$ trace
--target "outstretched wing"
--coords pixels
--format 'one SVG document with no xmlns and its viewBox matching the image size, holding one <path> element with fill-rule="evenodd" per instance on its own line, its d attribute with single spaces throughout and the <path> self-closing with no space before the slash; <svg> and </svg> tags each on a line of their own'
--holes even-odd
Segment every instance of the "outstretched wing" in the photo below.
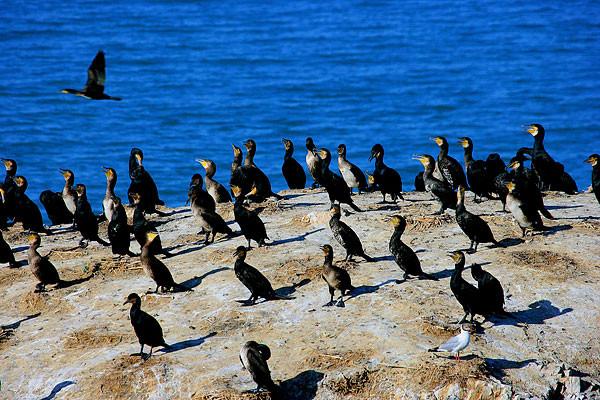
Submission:
<svg viewBox="0 0 600 400">
<path fill-rule="evenodd" d="M 104 83 L 106 78 L 105 65 L 105 58 L 104 53 L 101 49 L 97 54 L 88 68 L 88 76 L 84 91 L 89 92 L 104 93 Z"/>
</svg>

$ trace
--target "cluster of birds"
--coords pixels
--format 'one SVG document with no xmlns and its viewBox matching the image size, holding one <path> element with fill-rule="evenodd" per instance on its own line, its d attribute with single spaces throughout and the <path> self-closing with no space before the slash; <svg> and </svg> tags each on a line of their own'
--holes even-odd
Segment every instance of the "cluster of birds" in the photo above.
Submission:
<svg viewBox="0 0 600 400">
<path fill-rule="evenodd" d="M 541 217 L 554 218 L 544 205 L 542 191 L 556 190 L 572 194 L 578 192 L 575 182 L 544 148 L 544 127 L 533 123 L 527 130 L 534 138 L 534 147 L 519 149 L 507 167 L 498 154 L 490 154 L 485 161 L 473 159 L 473 141 L 467 137 L 460 138 L 459 143 L 464 149 L 464 169 L 458 161 L 448 155 L 448 141 L 439 135 L 433 139 L 439 148 L 437 159 L 426 154 L 415 157 L 425 169 L 415 177 L 415 189 L 429 192 L 440 204 L 439 214 L 449 209 L 455 210 L 456 222 L 470 240 L 469 252 L 475 252 L 480 242 L 503 246 L 495 238 L 488 224 L 479 216 L 468 211 L 465 206 L 465 190 L 475 193 L 475 199 L 499 199 L 513 215 L 524 234 L 545 229 Z M 85 184 L 76 184 L 73 170 L 60 169 L 65 184 L 61 192 L 46 190 L 39 197 L 53 225 L 69 224 L 82 235 L 78 246 L 86 247 L 91 240 L 110 247 L 116 256 L 140 257 L 144 271 L 156 284 L 156 292 L 192 290 L 174 281 L 172 274 L 158 255 L 173 256 L 162 244 L 158 230 L 145 216 L 153 214 L 166 215 L 156 208 L 162 205 L 156 183 L 143 164 L 143 151 L 134 147 L 130 152 L 128 202 L 133 209 L 133 224 L 129 225 L 124 204 L 115 193 L 117 171 L 105 166 L 106 188 L 101 215 L 95 215 L 87 198 Z M 251 139 L 244 142 L 245 152 L 234 144 L 229 189 L 215 180 L 216 164 L 208 159 L 198 159 L 206 175 L 194 174 L 187 193 L 189 206 L 207 246 L 213 242 L 217 233 L 229 237 L 237 235 L 217 211 L 216 204 L 233 202 L 234 218 L 248 245 L 236 247 L 234 273 L 250 293 L 250 298 L 239 302 L 251 306 L 259 300 L 292 300 L 276 293 L 268 279 L 256 268 L 245 262 L 253 240 L 260 248 L 269 239 L 265 225 L 260 216 L 261 208 L 249 207 L 249 203 L 259 203 L 271 198 L 279 200 L 284 198 L 273 192 L 269 178 L 255 163 L 256 143 Z M 317 147 L 310 136 L 306 141 L 305 164 L 313 181 L 312 188 L 324 187 L 331 203 L 329 226 L 334 238 L 345 250 L 345 261 L 361 256 L 367 263 L 377 261 L 365 253 L 359 236 L 342 218 L 341 204 L 345 204 L 357 212 L 363 211 L 353 202 L 353 188 L 359 193 L 380 191 L 384 202 L 403 200 L 401 174 L 384 163 L 384 147 L 378 143 L 372 147 L 369 160 L 376 160 L 373 173 L 365 173 L 347 159 L 347 147 L 341 143 L 337 149 L 339 174 L 331 170 L 332 155 L 328 149 Z M 26 195 L 27 179 L 18 173 L 16 160 L 3 159 L 7 175 L 0 187 L 0 262 L 18 268 L 10 246 L 4 240 L 1 233 L 19 221 L 29 234 L 28 263 L 37 281 L 35 291 L 45 291 L 47 286 L 61 287 L 64 282 L 49 259 L 38 252 L 41 242 L 40 233 L 54 234 L 43 222 L 40 208 Z M 458 359 L 462 350 L 469 344 L 475 316 L 480 315 L 487 319 L 491 316 L 511 317 L 504 309 L 504 291 L 499 281 L 477 263 L 470 267 L 477 288 L 461 277 L 466 263 L 464 251 L 449 252 L 455 264 L 449 287 L 464 310 L 460 334 L 432 351 L 449 351 Z M 124 304 L 131 304 L 130 319 L 141 346 L 140 355 L 145 359 L 151 356 L 155 347 L 167 347 L 160 324 L 141 309 L 141 298 L 133 292 Z M 437 280 L 435 276 L 423 271 L 418 256 L 401 238 L 408 224 L 401 214 L 388 217 L 394 229 L 388 248 L 407 281 L 410 277 Z M 326 243 L 321 248 L 324 257 L 322 276 L 328 287 L 330 301 L 323 305 L 345 307 L 344 298 L 355 289 L 348 271 L 334 263 L 333 247 Z M 267 362 L 271 354 L 269 347 L 250 340 L 240 350 L 240 362 L 251 374 L 258 387 L 276 393 L 279 389 L 272 380 Z M 104 94 L 105 68 L 104 54 L 99 52 L 89 68 L 87 85 L 81 92 L 69 88 L 63 91 L 92 99 L 118 99 Z M 307 182 L 306 170 L 294 157 L 294 143 L 283 138 L 284 154 L 282 173 L 290 189 L 305 189 Z M 592 188 L 600 204 L 600 156 L 593 154 L 586 161 L 592 165 Z M 107 242 L 99 236 L 99 223 L 108 220 Z M 141 247 L 139 256 L 130 249 L 131 233 Z M 150 346 L 149 354 L 144 354 L 144 345 Z M 524 166 L 527 160 L 531 160 L 531 169 Z"/>
</svg>

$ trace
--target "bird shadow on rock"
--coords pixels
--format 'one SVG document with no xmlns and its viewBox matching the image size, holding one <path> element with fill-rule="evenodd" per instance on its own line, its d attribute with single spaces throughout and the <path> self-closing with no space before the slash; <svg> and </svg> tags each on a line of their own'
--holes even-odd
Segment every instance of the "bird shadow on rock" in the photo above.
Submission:
<svg viewBox="0 0 600 400">
<path fill-rule="evenodd" d="M 13 330 L 19 328 L 20 324 L 23 322 L 36 318 L 42 314 L 38 312 L 39 313 L 32 314 L 25 317 L 20 320 L 17 321 L 7 325 L 0 325 L 0 329 L 8 329 Z"/>
<path fill-rule="evenodd" d="M 498 358 L 499 359 L 491 358 L 485 358 L 485 362 L 493 376 L 499 379 L 505 378 L 506 374 L 505 370 L 510 369 L 518 369 L 523 368 L 537 361 L 536 359 L 528 359 L 520 361 L 516 361 Z"/>
<path fill-rule="evenodd" d="M 200 276 L 196 276 L 181 283 L 179 284 L 189 289 L 192 289 L 200 285 L 205 278 L 213 274 L 215 274 L 223 271 L 230 270 L 230 268 L 228 267 L 220 267 L 222 268 L 217 268 L 210 271 Z"/>
<path fill-rule="evenodd" d="M 524 243 L 524 240 L 520 238 L 505 238 L 499 241 L 498 242 L 499 246 L 493 246 L 489 248 L 499 247 L 506 248 L 519 245 L 520 244 Z"/>
<path fill-rule="evenodd" d="M 431 276 L 439 280 L 440 279 L 451 277 L 453 272 L 454 272 L 454 268 L 449 268 L 441 271 L 433 272 L 435 273 L 430 273 Z"/>
<path fill-rule="evenodd" d="M 192 246 L 188 248 L 175 253 L 171 253 L 172 258 L 173 257 L 178 256 L 190 253 L 200 250 L 208 246 L 202 242 L 200 245 L 198 241 L 195 246 Z M 171 250 L 172 249 L 167 250 L 170 252 Z"/>
<path fill-rule="evenodd" d="M 275 290 L 275 292 L 278 296 L 282 296 L 286 297 L 291 295 L 291 294 L 295 293 L 296 289 L 305 285 L 311 282 L 311 280 L 307 278 L 305 278 L 299 282 L 295 283 L 290 286 L 282 287 Z"/>
<path fill-rule="evenodd" d="M 454 360 L 455 358 L 453 354 L 442 354 L 434 353 L 434 357 L 450 360 Z M 467 354 L 465 355 L 460 355 L 460 360 L 463 361 L 467 361 L 472 360 L 478 358 L 478 356 L 474 354 Z"/>
<path fill-rule="evenodd" d="M 580 204 L 576 204 L 578 205 L 561 205 L 545 206 L 545 208 L 549 210 L 568 209 L 580 208 L 584 206 Z"/>
<path fill-rule="evenodd" d="M 319 228 L 314 230 L 313 230 L 297 236 L 289 238 L 276 240 L 269 243 L 270 246 L 275 245 L 283 244 L 287 243 L 300 241 L 304 241 L 306 237 L 310 235 L 321 231 L 325 229 L 326 228 Z"/>
<path fill-rule="evenodd" d="M 285 207 L 281 207 L 283 208 L 287 208 L 304 207 L 320 206 L 324 204 L 324 203 L 305 202 L 301 202 L 299 203 L 295 203 Z"/>
<path fill-rule="evenodd" d="M 547 236 L 552 235 L 558 232 L 569 230 L 573 228 L 573 226 L 569 224 L 562 224 L 564 225 L 549 226 L 543 231 L 540 233 L 544 236 Z"/>
<path fill-rule="evenodd" d="M 393 261 L 394 260 L 394 256 L 390 255 L 388 255 L 386 256 L 373 257 L 372 259 L 372 263 L 373 262 L 389 261 Z"/>
<path fill-rule="evenodd" d="M 168 348 L 163 348 L 159 350 L 159 352 L 170 353 L 183 350 L 190 348 L 199 346 L 203 344 L 206 340 L 216 335 L 216 332 L 212 332 L 207 335 L 196 339 L 191 339 L 171 344 Z"/>
<path fill-rule="evenodd" d="M 379 202 L 375 203 L 376 207 L 368 208 L 370 209 L 364 211 L 396 211 L 400 209 L 400 208 L 399 204 L 386 202 L 387 203 Z"/>
<path fill-rule="evenodd" d="M 87 282 L 88 281 L 94 276 L 94 274 L 90 274 L 89 276 L 82 278 L 75 279 L 71 280 L 63 280 L 58 288 L 61 289 L 67 288 L 76 285 Z"/>
<path fill-rule="evenodd" d="M 399 281 L 395 279 L 389 279 L 374 286 L 368 285 L 364 285 L 356 287 L 350 292 L 350 297 L 346 299 L 346 301 L 367 294 L 371 294 L 376 292 L 382 287 L 389 284 L 394 283 L 394 284 Z"/>
<path fill-rule="evenodd" d="M 67 387 L 75 384 L 75 382 L 73 381 L 68 380 L 66 381 L 61 382 L 54 387 L 51 392 L 48 396 L 42 398 L 41 400 L 50 400 L 54 399 L 59 392 L 63 389 Z"/>
<path fill-rule="evenodd" d="M 27 246 L 21 246 L 13 248 L 12 247 L 12 252 L 15 253 L 17 253 L 28 250 L 30 248 Z"/>
<path fill-rule="evenodd" d="M 287 397 L 284 398 L 291 400 L 310 400 L 314 399 L 317 393 L 319 383 L 324 377 L 324 373 L 313 370 L 307 370 L 300 373 L 294 377 L 281 382 L 279 385 L 282 393 Z"/>
<path fill-rule="evenodd" d="M 526 323 L 531 325 L 538 324 L 544 324 L 546 320 L 566 314 L 573 311 L 573 308 L 568 307 L 561 310 L 561 309 L 553 305 L 551 301 L 544 299 L 529 304 L 528 309 L 516 311 L 511 311 L 510 314 L 512 318 L 501 318 L 493 316 L 489 318 L 496 326 L 507 325 L 516 325 L 520 322 Z"/>
</svg>

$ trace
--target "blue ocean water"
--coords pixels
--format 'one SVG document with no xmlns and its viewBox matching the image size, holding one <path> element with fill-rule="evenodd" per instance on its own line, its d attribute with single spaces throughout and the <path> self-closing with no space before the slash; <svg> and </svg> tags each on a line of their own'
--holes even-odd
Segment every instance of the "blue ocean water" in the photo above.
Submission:
<svg viewBox="0 0 600 400">
<path fill-rule="evenodd" d="M 507 160 L 520 146 L 531 146 L 532 140 L 521 125 L 540 121 L 547 129 L 547 149 L 574 176 L 581 190 L 590 184 L 590 169 L 583 161 L 591 152 L 600 152 L 600 4 L 586 1 L 536 2 L 517 0 L 498 2 L 462 1 L 417 1 L 245 2 L 133 0 L 118 2 L 48 0 L 44 2 L 2 1 L 0 48 L 0 157 L 17 159 L 20 173 L 29 178 L 32 199 L 45 189 L 60 190 L 64 182 L 57 168 L 72 168 L 78 181 L 86 184 L 94 207 L 100 209 L 105 182 L 101 166 L 112 166 L 121 174 L 117 191 L 123 198 L 128 185 L 127 160 L 132 145 L 144 149 L 146 167 L 156 179 L 162 198 L 171 206 L 183 205 L 190 176 L 202 170 L 194 158 L 211 158 L 218 163 L 217 179 L 227 183 L 232 154 L 230 145 L 253 137 L 258 143 L 257 163 L 271 178 L 275 191 L 285 188 L 280 169 L 283 153 L 282 136 L 296 142 L 298 160 L 304 160 L 304 138 L 312 135 L 318 145 L 334 149 L 341 141 L 348 145 L 349 159 L 365 169 L 373 168 L 367 161 L 371 145 L 379 141 L 386 149 L 386 162 L 399 170 L 408 190 L 421 166 L 410 158 L 415 153 L 438 153 L 429 136 L 447 135 L 453 155 L 462 161 L 462 150 L 455 142 L 460 135 L 474 139 L 476 159 L 497 151 Z M 105 49 L 107 60 L 107 93 L 125 98 L 122 102 L 92 101 L 57 93 L 62 87 L 82 87 L 88 66 L 98 49 Z"/>
</svg>

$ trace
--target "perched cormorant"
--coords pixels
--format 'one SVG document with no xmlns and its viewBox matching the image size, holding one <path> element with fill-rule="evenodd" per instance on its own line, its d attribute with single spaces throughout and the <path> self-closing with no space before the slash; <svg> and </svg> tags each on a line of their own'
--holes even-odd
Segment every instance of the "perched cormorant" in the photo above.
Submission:
<svg viewBox="0 0 600 400">
<path fill-rule="evenodd" d="M 380 144 L 376 144 L 372 147 L 369 161 L 375 158 L 375 169 L 373 173 L 374 182 L 376 190 L 380 190 L 383 196 L 383 202 L 386 203 L 386 194 L 390 194 L 393 202 L 396 202 L 397 198 L 404 200 L 402 193 L 402 183 L 400 175 L 396 170 L 387 166 L 384 162 L 384 147 Z"/>
<path fill-rule="evenodd" d="M 141 205 L 141 195 L 137 193 L 130 193 L 135 207 L 133 217 L 133 222 L 132 229 L 136 240 L 139 244 L 141 250 L 146 243 L 148 232 L 155 232 L 158 236 L 158 233 L 145 218 L 143 209 Z M 156 237 L 150 246 L 151 254 L 162 254 L 168 257 L 173 256 L 167 250 L 162 247 L 160 237 Z"/>
<path fill-rule="evenodd" d="M 43 232 L 50 235 L 50 231 L 44 226 L 41 212 L 39 208 L 26 194 L 28 183 L 25 177 L 21 176 L 15 176 L 14 180 L 16 187 L 14 195 L 15 213 L 15 221 L 22 222 L 24 231 L 26 230 L 37 232 Z"/>
<path fill-rule="evenodd" d="M 248 249 L 251 249 L 251 239 L 258 243 L 258 247 L 265 245 L 265 240 L 269 239 L 267 235 L 265 226 L 259 215 L 259 212 L 247 209 L 244 205 L 245 196 L 238 186 L 233 185 L 232 189 L 235 198 L 234 211 L 235 220 L 240 227 L 242 233 L 248 242 Z"/>
<path fill-rule="evenodd" d="M 477 195 L 482 199 L 483 197 L 490 198 L 489 189 L 489 182 L 490 178 L 487 173 L 485 160 L 473 160 L 473 141 L 468 137 L 461 137 L 458 143 L 464 148 L 464 159 L 468 182 L 470 189 L 475 195 L 474 201 L 477 201 Z"/>
<path fill-rule="evenodd" d="M 539 181 L 536 173 L 532 170 L 526 170 L 523 165 L 523 162 L 527 159 L 523 156 L 518 155 L 512 159 L 508 167 L 513 171 L 513 179 L 521 189 L 524 198 L 531 199 L 533 203 L 544 217 L 550 219 L 554 219 L 551 213 L 545 207 L 542 194 L 538 186 Z"/>
<path fill-rule="evenodd" d="M 77 206 L 77 194 L 73 187 L 75 178 L 74 174 L 71 170 L 65 169 L 59 169 L 65 181 L 65 184 L 62 191 L 62 197 L 66 207 L 74 216 Z"/>
<path fill-rule="evenodd" d="M 247 305 L 254 305 L 259 298 L 263 298 L 268 301 L 269 300 L 288 299 L 276 294 L 267 278 L 255 268 L 245 262 L 247 250 L 244 246 L 238 246 L 234 254 L 236 258 L 234 269 L 235 275 L 240 281 L 251 293 L 250 297 L 244 302 Z"/>
<path fill-rule="evenodd" d="M 130 250 L 130 228 L 127 222 L 127 217 L 125 209 L 119 197 L 114 197 L 112 200 L 112 207 L 111 218 L 108 225 L 108 236 L 111 246 L 113 254 L 135 256 Z"/>
<path fill-rule="evenodd" d="M 459 185 L 467 186 L 466 176 L 459 162 L 448 154 L 448 143 L 445 137 L 441 136 L 438 136 L 432 139 L 440 149 L 437 160 L 437 167 L 444 180 L 450 185 L 453 190 L 457 189 Z"/>
<path fill-rule="evenodd" d="M 321 275 L 323 279 L 327 284 L 330 295 L 330 301 L 323 306 L 333 306 L 334 304 L 339 307 L 344 307 L 345 305 L 342 297 L 352 290 L 355 289 L 351 283 L 351 279 L 347 271 L 337 266 L 333 265 L 333 248 L 329 245 L 325 245 L 320 247 L 324 255 L 324 261 L 322 273 Z M 334 302 L 334 295 L 336 289 L 341 292 L 337 302 Z"/>
<path fill-rule="evenodd" d="M 468 323 L 461 323 L 461 332 L 457 335 L 451 338 L 443 344 L 437 347 L 427 350 L 430 352 L 448 352 L 453 354 L 456 361 L 460 361 L 460 351 L 464 350 L 468 346 L 470 342 L 470 334 L 475 332 L 475 328 L 472 324 Z"/>
<path fill-rule="evenodd" d="M 342 177 L 331 171 L 329 167 L 331 160 L 331 153 L 326 149 L 324 148 L 320 150 L 320 156 L 322 159 L 322 171 L 319 182 L 320 185 L 325 187 L 332 206 L 334 205 L 336 201 L 347 204 L 354 210 L 358 212 L 363 212 L 354 202 L 351 197 L 351 191 L 350 189 Z"/>
<path fill-rule="evenodd" d="M 450 253 L 450 257 L 455 261 L 455 267 L 450 280 L 450 287 L 455 297 L 462 307 L 465 313 L 465 315 L 459 323 L 465 322 L 469 313 L 471 316 L 471 323 L 473 323 L 474 316 L 477 314 L 484 316 L 484 311 L 482 307 L 480 291 L 477 288 L 466 281 L 462 278 L 462 274 L 465 264 L 465 257 L 463 252 L 459 251 Z"/>
<path fill-rule="evenodd" d="M 394 231 L 389 242 L 389 251 L 394 257 L 396 263 L 404 273 L 403 279 L 407 280 L 410 275 L 416 276 L 420 279 L 427 279 L 436 280 L 438 279 L 424 272 L 423 271 L 419 260 L 416 254 L 408 245 L 403 242 L 401 237 L 405 230 L 407 224 L 405 218 L 400 215 L 395 215 L 391 217 L 390 223 L 394 226 Z"/>
<path fill-rule="evenodd" d="M 489 187 L 488 190 L 491 193 L 496 194 L 503 204 L 502 212 L 506 212 L 506 196 L 508 192 L 505 185 L 506 181 L 509 179 L 509 175 L 506 170 L 506 165 L 498 153 L 490 153 L 485 161 Z"/>
<path fill-rule="evenodd" d="M 304 170 L 300 163 L 293 157 L 294 147 L 292 140 L 282 139 L 285 149 L 284 161 L 282 167 L 282 172 L 287 184 L 290 189 L 304 189 L 306 185 L 306 175 Z"/>
<path fill-rule="evenodd" d="M 536 205 L 532 201 L 532 199 L 525 198 L 520 190 L 515 181 L 511 181 L 506 183 L 508 191 L 506 204 L 522 231 L 522 236 L 525 237 L 528 230 L 542 230 L 545 228 L 543 224 Z"/>
<path fill-rule="evenodd" d="M 142 150 L 138 148 L 132 148 L 130 153 L 129 162 L 129 174 L 131 181 L 128 191 L 128 193 L 137 193 L 141 195 L 142 202 L 141 204 L 144 212 L 149 214 L 156 213 L 160 215 L 165 214 L 156 210 L 156 205 L 164 205 L 164 201 L 160 200 L 158 190 L 155 182 L 150 174 L 143 165 L 143 158 L 144 158 Z M 130 203 L 133 203 L 131 196 L 129 196 Z"/>
<path fill-rule="evenodd" d="M 543 126 L 539 124 L 531 124 L 527 130 L 534 138 L 534 143 L 532 155 L 532 166 L 540 178 L 541 190 L 553 190 L 562 191 L 568 194 L 575 194 L 578 190 L 575 182 L 569 174 L 565 172 L 564 167 L 561 163 L 555 161 L 546 151 L 544 145 L 545 130 Z"/>
<path fill-rule="evenodd" d="M 36 291 L 44 291 L 46 285 L 55 285 L 59 286 L 62 282 L 54 265 L 49 261 L 47 257 L 43 257 L 39 254 L 37 249 L 40 247 L 41 241 L 39 234 L 33 233 L 28 236 L 29 246 L 27 257 L 28 263 L 31 268 L 32 272 L 38 281 L 39 282 L 36 286 Z"/>
<path fill-rule="evenodd" d="M 205 170 L 205 180 L 206 190 L 214 200 L 217 203 L 228 203 L 232 201 L 231 196 L 225 187 L 220 183 L 213 179 L 216 172 L 216 164 L 211 160 L 195 160 L 200 163 Z"/>
<path fill-rule="evenodd" d="M 504 309 L 505 298 L 504 297 L 504 291 L 499 281 L 490 273 L 482 269 L 481 265 L 477 264 L 474 264 L 470 266 L 472 276 L 478 283 L 478 289 L 480 293 L 483 308 L 487 313 L 504 315 L 508 313 Z"/>
<path fill-rule="evenodd" d="M 132 305 L 130 311 L 130 320 L 141 347 L 139 355 L 145 360 L 151 357 L 152 353 L 154 347 L 162 347 L 167 348 L 171 347 L 164 340 L 162 328 L 156 319 L 147 313 L 141 310 L 141 299 L 136 293 L 131 293 L 123 304 L 124 305 L 131 303 Z M 151 347 L 150 353 L 146 356 L 143 351 L 145 344 Z"/>
<path fill-rule="evenodd" d="M 318 150 L 311 137 L 307 137 L 305 144 L 307 151 L 305 159 L 306 164 L 310 174 L 313 179 L 313 183 L 311 187 L 314 189 L 316 187 L 320 184 L 319 180 L 321 179 L 322 171 L 322 160 L 318 153 Z"/>
<path fill-rule="evenodd" d="M 77 227 L 82 236 L 80 243 L 79 243 L 82 248 L 88 245 L 84 241 L 95 241 L 104 246 L 111 246 L 97 235 L 99 230 L 97 217 L 93 212 L 90 204 L 87 198 L 86 186 L 82 184 L 77 184 L 75 188 L 78 196 L 77 203 L 77 208 L 74 216 L 74 220 Z"/>
<path fill-rule="evenodd" d="M 15 160 L 9 159 L 1 159 L 5 167 L 5 176 L 3 184 L 1 185 L 4 190 L 4 212 L 6 220 L 0 223 L 4 229 L 8 224 L 8 219 L 14 219 L 16 215 L 15 202 L 16 191 L 17 187 L 14 181 L 17 171 L 17 164 Z"/>
<path fill-rule="evenodd" d="M 279 387 L 274 383 L 271 377 L 267 361 L 271 356 L 271 352 L 268 346 L 252 341 L 247 341 L 241 349 L 239 354 L 239 358 L 242 365 L 251 375 L 258 387 L 251 392 L 258 393 L 264 388 L 273 394 L 275 394 L 279 391 Z"/>
<path fill-rule="evenodd" d="M 357 234 L 346 224 L 341 219 L 341 210 L 339 205 L 333 205 L 330 210 L 330 216 L 329 225 L 334 237 L 338 242 L 346 251 L 346 261 L 351 260 L 354 255 L 364 258 L 368 262 L 373 262 L 374 260 L 364 252 L 362 244 Z"/>
<path fill-rule="evenodd" d="M 255 165 L 254 161 L 254 157 L 256 153 L 256 144 L 254 140 L 249 139 L 244 142 L 244 146 L 246 149 L 246 154 L 243 167 L 246 171 L 246 175 L 250 178 L 251 186 L 257 188 L 253 195 L 246 194 L 249 199 L 260 202 L 270 197 L 274 197 L 278 199 L 282 199 L 282 197 L 272 191 L 270 180 L 262 170 Z"/>
<path fill-rule="evenodd" d="M 338 167 L 342 176 L 351 192 L 353 188 L 357 188 L 359 194 L 367 189 L 367 180 L 362 170 L 352 163 L 347 160 L 347 150 L 345 144 L 340 144 L 337 149 L 338 155 Z"/>
<path fill-rule="evenodd" d="M 114 212 L 116 207 L 117 207 L 114 201 L 116 197 L 114 190 L 116 186 L 117 180 L 117 175 L 116 171 L 112 168 L 108 167 L 103 167 L 104 173 L 106 177 L 106 182 L 107 184 L 105 194 L 102 203 L 104 217 L 105 217 L 107 221 L 111 221 Z"/>
<path fill-rule="evenodd" d="M 40 201 L 43 205 L 49 218 L 53 225 L 69 224 L 73 223 L 73 215 L 66 207 L 61 193 L 57 193 L 50 190 L 45 190 L 40 195 Z"/>
<path fill-rule="evenodd" d="M 142 266 L 145 272 L 156 284 L 156 288 L 155 293 L 158 293 L 159 287 L 163 293 L 164 292 L 169 290 L 176 291 L 189 291 L 192 290 L 175 282 L 169 270 L 163 262 L 161 261 L 153 254 L 151 246 L 154 239 L 158 237 L 158 233 L 150 231 L 146 235 L 146 242 L 142 248 L 140 258 Z"/>
<path fill-rule="evenodd" d="M 71 94 L 94 100 L 121 100 L 121 98 L 107 95 L 104 91 L 104 84 L 106 79 L 105 60 L 104 52 L 101 49 L 97 54 L 88 68 L 87 73 L 87 80 L 83 90 L 69 89 L 62 89 L 60 93 Z"/>
<path fill-rule="evenodd" d="M 440 203 L 440 208 L 434 215 L 442 214 L 447 208 L 456 209 L 456 204 L 457 198 L 450 185 L 446 182 L 438 179 L 433 176 L 433 174 L 435 167 L 435 161 L 433 157 L 429 155 L 422 155 L 413 158 L 420 161 L 424 168 L 423 178 L 426 191 L 432 193 Z"/>
<path fill-rule="evenodd" d="M 591 186 L 594 193 L 599 204 L 600 204 L 600 155 L 596 154 L 592 154 L 584 161 L 592 165 L 592 182 Z"/>
<path fill-rule="evenodd" d="M 479 243 L 492 243 L 498 246 L 499 244 L 494 237 L 489 225 L 479 216 L 472 213 L 467 210 L 464 204 L 465 194 L 465 189 L 462 185 L 458 187 L 457 195 L 456 220 L 462 231 L 467 235 L 471 242 L 470 247 L 468 251 L 476 252 Z"/>
<path fill-rule="evenodd" d="M 1 230 L 0 233 L 0 264 L 8 264 L 10 268 L 15 268 L 19 266 L 15 259 L 11 248 L 7 242 L 4 240 Z M 4 189 L 0 189 L 0 191 Z"/>
<path fill-rule="evenodd" d="M 203 189 L 203 185 L 202 178 L 200 174 L 194 174 L 191 179 L 189 188 L 188 193 L 188 201 L 191 206 L 193 214 L 195 209 L 198 212 L 202 211 L 209 212 L 216 212 L 216 201 L 208 192 Z"/>
<path fill-rule="evenodd" d="M 199 223 L 202 229 L 202 233 L 206 235 L 204 244 L 212 243 L 217 233 L 221 233 L 229 235 L 233 233 L 224 220 L 216 211 L 215 201 L 212 196 L 202 189 L 202 179 L 195 181 L 193 181 L 189 191 L 189 198 L 192 214 Z M 210 237 L 212 232 L 212 240 Z"/>
<path fill-rule="evenodd" d="M 424 173 L 423 171 L 420 171 L 415 177 L 414 181 L 415 191 L 420 192 L 424 192 L 426 191 L 423 177 Z"/>
</svg>

